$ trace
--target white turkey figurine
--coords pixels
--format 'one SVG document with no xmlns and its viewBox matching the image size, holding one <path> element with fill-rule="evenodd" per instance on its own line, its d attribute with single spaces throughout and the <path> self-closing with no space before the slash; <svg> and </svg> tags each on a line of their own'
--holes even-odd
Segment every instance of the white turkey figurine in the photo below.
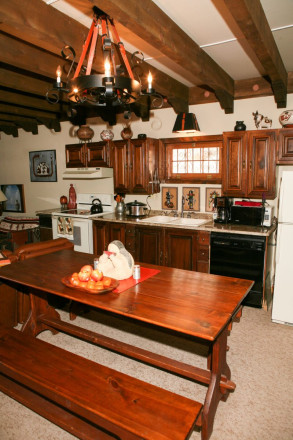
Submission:
<svg viewBox="0 0 293 440">
<path fill-rule="evenodd" d="M 100 257 L 96 268 L 103 272 L 103 275 L 109 277 L 119 280 L 123 280 L 128 278 L 132 276 L 133 274 L 134 261 L 132 256 L 125 248 L 122 242 L 118 240 L 113 240 L 108 246 L 108 250 L 109 254 L 106 252 L 102 255 Z"/>
</svg>

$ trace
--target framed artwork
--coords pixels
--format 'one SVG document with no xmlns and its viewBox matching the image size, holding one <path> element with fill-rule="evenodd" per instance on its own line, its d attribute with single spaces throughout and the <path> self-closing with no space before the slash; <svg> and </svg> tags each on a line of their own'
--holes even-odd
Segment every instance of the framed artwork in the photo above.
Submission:
<svg viewBox="0 0 293 440">
<path fill-rule="evenodd" d="M 178 210 L 178 188 L 176 187 L 162 187 L 162 209 L 165 210 Z"/>
<path fill-rule="evenodd" d="M 24 185 L 20 184 L 11 184 L 7 185 L 0 185 L 0 188 L 7 198 L 6 202 L 2 202 L 3 211 L 24 213 L 25 211 L 24 189 Z"/>
<path fill-rule="evenodd" d="M 56 150 L 45 150 L 43 151 L 37 151 L 29 152 L 30 177 L 31 182 L 56 182 L 57 180 L 56 154 Z"/>
<path fill-rule="evenodd" d="M 184 211 L 200 211 L 200 188 L 198 187 L 183 187 L 182 190 L 182 194 L 184 197 Z"/>
<path fill-rule="evenodd" d="M 214 201 L 215 197 L 217 197 L 221 196 L 222 193 L 221 188 L 206 188 L 205 210 L 207 212 L 212 212 L 214 207 Z"/>
</svg>

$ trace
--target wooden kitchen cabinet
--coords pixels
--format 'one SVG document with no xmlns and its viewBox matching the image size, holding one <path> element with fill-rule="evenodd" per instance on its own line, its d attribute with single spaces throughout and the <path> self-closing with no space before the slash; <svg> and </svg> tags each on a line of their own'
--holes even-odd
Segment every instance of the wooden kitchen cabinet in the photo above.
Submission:
<svg viewBox="0 0 293 440">
<path fill-rule="evenodd" d="M 148 226 L 137 226 L 135 229 L 135 259 L 140 262 L 145 263 L 160 265 L 164 265 L 164 247 L 163 242 L 164 232 L 163 228 Z"/>
<path fill-rule="evenodd" d="M 116 222 L 105 222 L 101 220 L 93 220 L 94 255 L 101 255 L 107 248 L 109 243 L 114 240 L 119 240 L 124 244 L 126 248 L 137 262 L 153 264 L 209 273 L 209 255 L 210 233 L 205 231 L 189 230 L 178 228 L 167 228 Z"/>
<path fill-rule="evenodd" d="M 196 270 L 196 258 L 197 248 L 196 244 L 197 236 L 197 231 L 190 231 L 181 229 L 165 228 L 164 258 L 165 257 L 164 265 L 170 267 L 189 270 Z"/>
<path fill-rule="evenodd" d="M 210 232 L 204 231 L 197 231 L 197 243 L 196 264 L 196 271 L 199 272 L 205 273 L 209 273 L 210 265 Z"/>
<path fill-rule="evenodd" d="M 112 159 L 114 175 L 114 190 L 119 193 L 138 194 L 152 194 L 160 191 L 159 186 L 156 176 L 158 176 L 158 140 L 149 138 L 144 139 L 132 139 L 112 142 Z"/>
<path fill-rule="evenodd" d="M 111 166 L 111 141 L 103 141 L 101 142 L 70 144 L 65 146 L 66 162 L 66 168 L 98 167 L 107 167 Z"/>
<path fill-rule="evenodd" d="M 261 199 L 264 194 L 267 199 L 275 199 L 275 176 L 276 130 L 256 130 L 258 131 L 227 132 L 223 134 L 223 174 L 222 189 L 223 195 L 233 197 L 245 197 Z"/>
<path fill-rule="evenodd" d="M 278 141 L 278 145 L 277 164 L 284 165 L 293 165 L 293 129 L 281 129 L 279 130 Z"/>
</svg>

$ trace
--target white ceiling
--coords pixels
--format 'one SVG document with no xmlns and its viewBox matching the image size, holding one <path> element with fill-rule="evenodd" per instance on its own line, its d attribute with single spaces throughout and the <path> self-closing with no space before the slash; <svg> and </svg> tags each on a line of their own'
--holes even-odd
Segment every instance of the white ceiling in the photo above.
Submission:
<svg viewBox="0 0 293 440">
<path fill-rule="evenodd" d="M 259 77 L 263 72 L 256 66 L 248 56 L 235 35 L 227 25 L 215 6 L 213 0 L 152 0 L 159 7 L 205 51 L 235 80 L 239 80 Z M 293 58 L 292 54 L 293 36 L 293 0 L 261 0 L 262 5 L 280 53 L 287 71 L 293 71 Z M 145 59 L 150 64 L 182 82 L 188 86 L 193 86 L 188 81 L 172 71 L 172 60 L 168 59 L 161 53 L 150 46 L 144 52 Z M 89 27 L 93 18 L 85 15 L 70 5 L 70 0 L 43 0 L 57 9 Z M 130 53 L 138 49 L 128 42 L 121 32 L 121 36 L 126 48 Z"/>
</svg>

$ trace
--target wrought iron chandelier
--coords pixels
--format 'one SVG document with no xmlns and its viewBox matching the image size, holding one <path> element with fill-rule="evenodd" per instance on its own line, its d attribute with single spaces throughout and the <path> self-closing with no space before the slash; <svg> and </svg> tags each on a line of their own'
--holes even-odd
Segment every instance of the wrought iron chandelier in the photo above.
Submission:
<svg viewBox="0 0 293 440">
<path fill-rule="evenodd" d="M 136 79 L 133 72 L 144 60 L 142 52 L 136 52 L 132 55 L 130 64 L 127 57 L 124 45 L 120 39 L 114 23 L 114 20 L 97 7 L 93 7 L 94 14 L 92 24 L 82 50 L 81 57 L 73 74 L 76 53 L 71 46 L 65 46 L 60 53 L 65 60 L 73 59 L 67 75 L 67 83 L 63 83 L 61 79 L 62 70 L 59 65 L 56 72 L 57 78 L 51 90 L 47 92 L 46 97 L 47 101 L 53 104 L 58 103 L 63 93 L 66 93 L 71 103 L 76 105 L 87 104 L 102 107 L 106 106 L 126 108 L 141 97 L 147 95 L 153 108 L 161 108 L 166 98 L 152 88 L 152 76 L 150 71 L 147 80 L 148 86 L 146 90 L 142 90 L 140 78 L 138 74 Z M 104 73 L 92 73 L 92 67 L 99 35 L 101 40 L 104 62 Z M 114 42 L 110 39 L 109 24 L 111 25 L 112 34 L 115 38 L 116 42 L 121 58 L 123 64 L 117 66 L 115 60 Z M 87 57 L 87 66 L 83 65 Z M 131 66 L 134 60 L 136 64 Z"/>
</svg>

